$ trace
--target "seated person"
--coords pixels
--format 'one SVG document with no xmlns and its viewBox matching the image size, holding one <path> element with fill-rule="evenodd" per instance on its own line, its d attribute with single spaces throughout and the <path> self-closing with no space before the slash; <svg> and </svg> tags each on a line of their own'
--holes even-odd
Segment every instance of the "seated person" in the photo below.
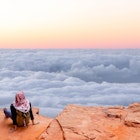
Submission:
<svg viewBox="0 0 140 140">
<path fill-rule="evenodd" d="M 28 119 L 30 118 L 32 121 L 32 123 L 33 125 L 38 124 L 34 122 L 34 118 L 32 110 L 31 103 L 30 104 L 29 100 L 26 99 L 23 91 L 21 91 L 19 92 L 15 95 L 15 101 L 11 104 L 10 108 L 10 112 L 8 109 L 4 108 L 4 113 L 6 118 L 11 118 L 13 122 L 14 130 L 18 129 L 17 128 L 17 126 L 24 126 L 28 125 L 29 121 Z M 19 124 L 19 120 L 21 121 L 21 117 L 22 117 L 26 118 L 23 121 L 23 123 L 20 122 L 20 124 Z"/>
</svg>

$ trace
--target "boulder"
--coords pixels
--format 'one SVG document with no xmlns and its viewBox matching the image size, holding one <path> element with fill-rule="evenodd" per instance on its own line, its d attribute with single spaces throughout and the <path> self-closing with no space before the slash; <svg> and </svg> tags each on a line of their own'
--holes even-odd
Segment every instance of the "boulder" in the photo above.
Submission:
<svg viewBox="0 0 140 140">
<path fill-rule="evenodd" d="M 130 105 L 129 105 L 127 110 L 127 114 L 125 120 L 124 121 L 125 125 L 129 126 L 130 127 L 139 127 L 140 129 L 140 104 L 138 103 L 134 103 Z"/>
<path fill-rule="evenodd" d="M 68 105 L 55 119 L 58 125 L 57 132 L 58 136 L 60 134 L 62 135 L 61 139 L 56 137 L 54 139 L 57 140 L 108 140 L 140 140 L 140 128 L 134 126 L 129 128 L 127 124 L 126 126 L 126 116 L 128 112 L 129 108 L 128 109 L 122 106 L 98 107 L 92 106 L 94 107 L 89 107 L 73 105 Z M 56 125 L 55 124 L 55 128 L 53 123 L 51 123 L 47 129 L 43 132 L 47 135 L 45 135 L 44 140 L 47 140 L 51 134 L 51 138 L 50 140 L 53 140 L 53 136 L 54 130 L 52 128 L 56 129 Z"/>
</svg>

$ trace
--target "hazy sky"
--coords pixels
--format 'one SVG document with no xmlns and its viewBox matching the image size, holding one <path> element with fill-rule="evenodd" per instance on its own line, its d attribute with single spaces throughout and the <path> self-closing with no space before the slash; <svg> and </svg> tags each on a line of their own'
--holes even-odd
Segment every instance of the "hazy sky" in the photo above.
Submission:
<svg viewBox="0 0 140 140">
<path fill-rule="evenodd" d="M 140 48 L 140 0 L 0 0 L 0 48 L 58 48 L 115 48 Z"/>
</svg>

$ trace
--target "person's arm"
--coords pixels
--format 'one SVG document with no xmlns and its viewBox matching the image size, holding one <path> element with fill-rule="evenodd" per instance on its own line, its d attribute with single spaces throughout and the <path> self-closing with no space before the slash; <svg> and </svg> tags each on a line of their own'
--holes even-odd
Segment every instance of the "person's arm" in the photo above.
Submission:
<svg viewBox="0 0 140 140">
<path fill-rule="evenodd" d="M 15 107 L 14 108 L 13 104 L 11 104 L 10 108 L 12 116 L 13 126 L 14 124 L 14 128 L 16 131 L 17 126 L 16 117 L 17 115 Z"/>
<path fill-rule="evenodd" d="M 30 115 L 32 122 L 33 126 L 35 124 L 34 119 L 34 117 L 31 104 L 30 102 Z"/>
<path fill-rule="evenodd" d="M 34 120 L 34 115 L 33 115 L 31 103 L 30 104 L 30 111 L 29 109 L 31 120 Z"/>
<path fill-rule="evenodd" d="M 30 102 L 30 115 L 32 122 L 33 125 L 40 123 L 39 122 L 35 122 L 34 119 L 34 117 L 31 104 Z"/>
</svg>

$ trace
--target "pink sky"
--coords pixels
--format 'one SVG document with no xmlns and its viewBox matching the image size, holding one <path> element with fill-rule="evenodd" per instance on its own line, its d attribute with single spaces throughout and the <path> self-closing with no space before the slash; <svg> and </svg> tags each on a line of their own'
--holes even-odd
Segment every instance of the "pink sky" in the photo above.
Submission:
<svg viewBox="0 0 140 140">
<path fill-rule="evenodd" d="M 0 48 L 140 48 L 140 7 L 139 9 L 140 1 L 138 0 L 116 0 L 118 1 L 106 0 L 71 0 L 65 1 L 67 0 L 42 0 L 40 1 L 36 0 L 12 1 L 10 0 L 0 1 L 0 20 L 1 18 L 0 27 Z"/>
</svg>

